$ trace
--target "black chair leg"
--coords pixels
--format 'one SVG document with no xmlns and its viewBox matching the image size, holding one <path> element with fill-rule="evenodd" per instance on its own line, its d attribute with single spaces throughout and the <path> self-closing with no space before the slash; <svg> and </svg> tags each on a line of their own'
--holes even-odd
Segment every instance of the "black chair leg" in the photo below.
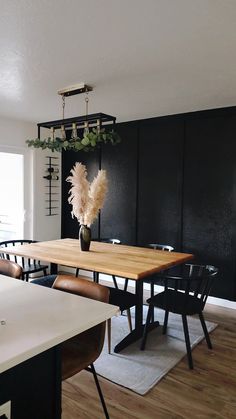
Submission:
<svg viewBox="0 0 236 419">
<path fill-rule="evenodd" d="M 79 273 L 79 268 L 76 268 L 76 271 L 75 276 L 78 277 Z"/>
<path fill-rule="evenodd" d="M 103 408 L 106 419 L 109 419 L 109 416 L 105 402 L 101 388 L 98 380 L 96 371 L 93 364 L 91 364 L 90 367 L 91 367 L 91 371 L 93 374 L 95 382 L 97 388 L 101 403 L 102 403 Z"/>
<path fill-rule="evenodd" d="M 166 334 L 168 321 L 169 313 L 168 311 L 165 311 L 164 323 L 163 325 L 162 334 L 164 335 Z"/>
<path fill-rule="evenodd" d="M 45 269 L 47 268 L 43 269 L 43 272 L 44 276 L 47 276 L 47 269 Z"/>
<path fill-rule="evenodd" d="M 93 272 L 93 280 L 95 283 L 99 283 L 99 272 Z"/>
<path fill-rule="evenodd" d="M 118 286 L 115 275 L 112 275 L 113 282 L 116 289 L 118 289 Z"/>
<path fill-rule="evenodd" d="M 211 349 L 212 349 L 212 346 L 208 331 L 206 326 L 204 317 L 202 311 L 200 314 L 199 312 L 199 317 L 201 322 L 202 328 L 204 332 L 205 337 L 207 344 L 208 348 Z"/>
<path fill-rule="evenodd" d="M 154 296 L 154 284 L 152 281 L 150 284 L 150 297 L 153 298 Z M 151 322 L 154 322 L 154 307 L 152 304 L 151 315 L 151 319 L 150 317 Z"/>
<path fill-rule="evenodd" d="M 124 290 L 125 291 L 127 291 L 128 283 L 128 279 L 125 279 Z"/>
<path fill-rule="evenodd" d="M 184 330 L 185 340 L 187 352 L 189 368 L 192 369 L 193 369 L 193 365 L 191 349 L 190 341 L 189 336 L 188 328 L 187 317 L 186 315 L 182 315 L 183 328 Z"/>
<path fill-rule="evenodd" d="M 144 350 L 145 349 L 146 341 L 147 337 L 148 329 L 150 322 L 152 313 L 152 309 L 153 307 L 150 303 L 147 315 L 147 317 L 144 329 L 143 336 L 140 347 L 140 350 Z"/>
</svg>

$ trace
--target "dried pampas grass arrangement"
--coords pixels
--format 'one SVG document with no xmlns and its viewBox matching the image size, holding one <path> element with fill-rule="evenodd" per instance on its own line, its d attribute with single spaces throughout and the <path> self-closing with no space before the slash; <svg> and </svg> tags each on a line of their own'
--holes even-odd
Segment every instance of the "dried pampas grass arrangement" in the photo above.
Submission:
<svg viewBox="0 0 236 419">
<path fill-rule="evenodd" d="M 90 185 L 87 179 L 87 173 L 86 166 L 82 164 L 77 162 L 71 171 L 71 175 L 65 180 L 71 183 L 71 188 L 69 192 L 69 196 L 68 201 L 72 206 L 72 217 L 76 217 L 80 224 L 87 225 L 89 228 L 96 218 L 100 210 L 103 206 L 105 197 L 107 190 L 107 186 L 108 182 L 105 170 L 99 170 L 97 175 L 94 179 Z"/>
</svg>

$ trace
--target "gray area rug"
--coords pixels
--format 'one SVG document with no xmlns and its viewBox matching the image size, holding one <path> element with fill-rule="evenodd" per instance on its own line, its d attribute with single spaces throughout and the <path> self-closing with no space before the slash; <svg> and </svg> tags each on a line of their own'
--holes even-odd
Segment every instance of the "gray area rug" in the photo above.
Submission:
<svg viewBox="0 0 236 419">
<path fill-rule="evenodd" d="M 183 358 L 186 354 L 186 350 L 181 316 L 170 313 L 168 324 L 167 335 L 162 336 L 162 327 L 159 327 L 149 333 L 147 340 L 145 351 L 140 351 L 140 340 L 134 343 L 118 354 L 112 353 L 108 355 L 107 342 L 105 339 L 104 347 L 101 355 L 95 363 L 95 367 L 98 374 L 111 381 L 117 384 L 125 387 L 141 395 L 145 394 Z M 128 322 L 126 316 L 112 317 L 112 349 L 128 332 Z M 199 318 L 188 317 L 188 321 L 191 346 L 196 346 L 204 337 Z M 156 309 L 155 314 L 155 320 L 159 320 L 163 325 L 164 311 Z M 214 323 L 206 322 L 209 333 L 218 326 Z M 147 308 L 143 307 L 146 313 Z"/>
</svg>

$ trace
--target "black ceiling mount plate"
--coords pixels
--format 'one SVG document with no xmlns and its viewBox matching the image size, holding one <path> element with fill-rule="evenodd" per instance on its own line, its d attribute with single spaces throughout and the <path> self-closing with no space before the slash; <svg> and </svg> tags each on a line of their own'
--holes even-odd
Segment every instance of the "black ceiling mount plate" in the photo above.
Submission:
<svg viewBox="0 0 236 419">
<path fill-rule="evenodd" d="M 93 90 L 93 87 L 84 83 L 80 83 L 80 84 L 75 85 L 59 90 L 58 93 L 60 95 L 67 97 L 78 94 L 85 93 L 86 93 Z"/>
</svg>

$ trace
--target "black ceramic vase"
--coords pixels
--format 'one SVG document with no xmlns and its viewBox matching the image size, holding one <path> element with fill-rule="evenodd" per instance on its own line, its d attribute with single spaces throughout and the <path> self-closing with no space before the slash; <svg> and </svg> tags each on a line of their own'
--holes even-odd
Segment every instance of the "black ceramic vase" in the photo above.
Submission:
<svg viewBox="0 0 236 419">
<path fill-rule="evenodd" d="M 85 225 L 81 224 L 79 232 L 80 247 L 82 251 L 89 251 L 91 239 L 91 229 Z"/>
</svg>

